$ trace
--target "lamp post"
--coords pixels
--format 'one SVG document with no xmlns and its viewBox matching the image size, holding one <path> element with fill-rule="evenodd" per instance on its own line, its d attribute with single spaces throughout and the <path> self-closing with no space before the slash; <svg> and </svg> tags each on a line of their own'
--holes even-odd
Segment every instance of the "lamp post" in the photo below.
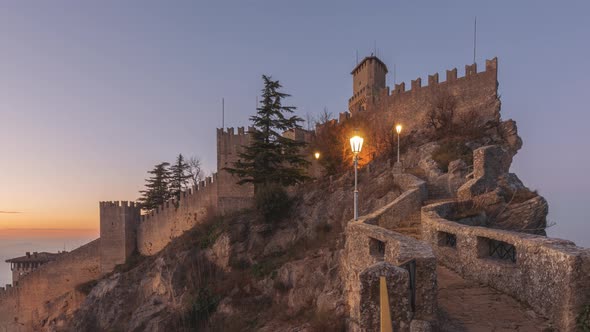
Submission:
<svg viewBox="0 0 590 332">
<path fill-rule="evenodd" d="M 354 157 L 355 182 L 354 193 L 354 221 L 358 220 L 358 186 L 357 188 L 358 178 L 357 174 L 358 166 L 358 156 L 362 148 L 363 138 L 355 134 L 350 140 L 351 147 Z"/>
<path fill-rule="evenodd" d="M 397 150 L 397 161 L 399 164 L 400 160 L 400 134 L 402 129 L 402 125 L 400 124 L 399 124 L 395 126 L 395 131 L 396 129 L 398 139 Z"/>
</svg>

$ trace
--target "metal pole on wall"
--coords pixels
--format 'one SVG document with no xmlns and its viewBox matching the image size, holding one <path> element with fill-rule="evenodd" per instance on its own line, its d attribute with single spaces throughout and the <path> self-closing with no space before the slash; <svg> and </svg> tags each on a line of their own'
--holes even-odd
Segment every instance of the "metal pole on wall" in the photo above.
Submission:
<svg viewBox="0 0 590 332">
<path fill-rule="evenodd" d="M 397 149 L 397 161 L 399 164 L 400 160 L 400 135 L 398 132 L 397 136 L 398 140 Z"/>
<path fill-rule="evenodd" d="M 355 154 L 354 160 L 355 178 L 354 198 L 354 219 L 355 221 L 358 220 L 358 193 L 357 182 L 358 158 L 358 154 Z"/>
</svg>

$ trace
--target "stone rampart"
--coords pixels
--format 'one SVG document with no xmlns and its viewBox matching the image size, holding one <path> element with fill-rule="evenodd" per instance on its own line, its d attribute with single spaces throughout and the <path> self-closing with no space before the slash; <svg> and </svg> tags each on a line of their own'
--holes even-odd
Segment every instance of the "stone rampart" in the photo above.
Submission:
<svg viewBox="0 0 590 332">
<path fill-rule="evenodd" d="M 50 306 L 50 301 L 67 293 L 74 293 L 70 305 L 77 306 L 83 299 L 85 295 L 75 292 L 76 286 L 100 277 L 100 238 L 61 256 L 56 260 L 42 266 L 23 277 L 16 285 L 0 292 L 0 327 L 4 327 L 8 331 L 30 331 L 39 326 L 41 320 L 49 315 L 54 308 Z"/>
<path fill-rule="evenodd" d="M 519 300 L 528 304 L 537 312 L 551 319 L 561 331 L 575 331 L 575 319 L 581 310 L 582 306 L 590 303 L 590 250 L 578 247 L 570 241 L 516 232 L 488 228 L 463 225 L 449 220 L 456 211 L 458 203 L 449 202 L 430 205 L 422 208 L 423 238 L 431 244 L 436 253 L 439 262 L 465 277 L 488 285 L 514 297 Z"/>
<path fill-rule="evenodd" d="M 394 184 L 400 187 L 404 192 L 392 202 L 384 206 L 375 213 L 378 217 L 366 220 L 367 223 L 378 225 L 381 227 L 392 230 L 398 228 L 409 227 L 420 222 L 420 210 L 423 202 L 427 196 L 426 183 L 413 175 L 404 173 L 400 174 L 394 174 Z"/>
<path fill-rule="evenodd" d="M 449 97 L 453 99 L 456 116 L 466 115 L 474 111 L 482 121 L 500 121 L 499 115 L 500 103 L 497 92 L 497 58 L 485 61 L 485 71 L 477 72 L 477 64 L 465 65 L 465 73 L 464 77 L 458 77 L 456 68 L 446 71 L 446 81 L 439 82 L 439 73 L 428 76 L 428 86 L 422 86 L 422 78 L 411 81 L 410 89 L 406 90 L 406 83 L 395 84 L 394 88 L 390 91 L 389 87 L 383 88 L 376 96 L 369 98 L 365 90 L 356 91 L 349 100 L 349 104 L 366 103 L 366 112 L 362 113 L 388 123 L 403 123 L 406 130 L 410 130 L 425 128 L 427 112 L 435 106 L 440 98 Z"/>
<path fill-rule="evenodd" d="M 136 249 L 137 228 L 139 223 L 140 211 L 139 203 L 124 201 L 120 202 L 99 202 L 100 219 L 101 257 L 101 271 L 103 274 L 111 272 L 116 265 L 123 264 L 126 260 Z"/>
<path fill-rule="evenodd" d="M 164 248 L 174 238 L 179 236 L 186 231 L 193 227 L 205 218 L 210 213 L 215 213 L 217 209 L 218 192 L 217 175 L 216 174 L 201 182 L 199 186 L 191 189 L 182 193 L 178 202 L 172 200 L 165 203 L 149 214 L 141 216 L 137 233 L 137 248 L 140 253 L 144 255 L 154 255 Z"/>
</svg>

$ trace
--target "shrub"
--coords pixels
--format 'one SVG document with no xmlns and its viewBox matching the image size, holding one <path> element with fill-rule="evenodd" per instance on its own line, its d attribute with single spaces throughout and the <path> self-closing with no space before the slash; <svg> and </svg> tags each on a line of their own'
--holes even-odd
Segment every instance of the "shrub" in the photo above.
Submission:
<svg viewBox="0 0 590 332">
<path fill-rule="evenodd" d="M 586 332 L 590 332 L 590 304 L 584 306 L 583 309 L 578 316 L 576 320 L 577 326 L 581 331 Z"/>
<path fill-rule="evenodd" d="M 192 298 L 188 309 L 185 313 L 183 318 L 185 327 L 192 328 L 199 328 L 205 323 L 207 323 L 211 315 L 217 308 L 219 301 L 219 297 L 212 294 L 211 293 L 208 288 L 203 287 L 198 290 L 196 297 Z"/>
<path fill-rule="evenodd" d="M 261 279 L 267 276 L 272 274 L 273 272 L 276 273 L 275 270 L 276 267 L 274 263 L 269 260 L 267 260 L 255 264 L 251 266 L 252 275 L 256 278 Z"/>
<path fill-rule="evenodd" d="M 98 280 L 90 280 L 90 281 L 79 284 L 75 287 L 76 290 L 86 295 L 89 295 L 93 288 L 98 284 Z"/>
<path fill-rule="evenodd" d="M 146 256 L 141 255 L 138 251 L 134 251 L 126 260 L 125 263 L 115 266 L 114 271 L 116 273 L 124 273 L 132 270 L 138 266 L 145 261 Z"/>
<path fill-rule="evenodd" d="M 291 201 L 283 187 L 277 184 L 268 184 L 266 185 L 262 185 L 256 188 L 255 201 L 257 210 L 262 214 L 266 222 L 277 221 L 288 215 L 291 205 Z"/>
<path fill-rule="evenodd" d="M 450 162 L 459 159 L 461 159 L 465 161 L 467 165 L 473 165 L 473 151 L 468 147 L 461 141 L 453 141 L 447 141 L 443 143 L 434 151 L 432 155 L 432 159 L 436 162 L 438 167 L 444 172 L 448 172 L 448 166 Z"/>
</svg>

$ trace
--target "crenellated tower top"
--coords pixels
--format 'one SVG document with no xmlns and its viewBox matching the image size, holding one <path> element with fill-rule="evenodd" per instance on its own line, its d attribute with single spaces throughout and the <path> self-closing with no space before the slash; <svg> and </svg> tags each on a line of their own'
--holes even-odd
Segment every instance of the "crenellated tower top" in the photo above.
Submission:
<svg viewBox="0 0 590 332">
<path fill-rule="evenodd" d="M 371 101 L 374 97 L 379 95 L 380 91 L 386 88 L 386 75 L 388 71 L 387 67 L 384 62 L 372 54 L 370 56 L 366 57 L 359 63 L 354 68 L 351 73 L 353 76 L 353 97 L 349 105 L 349 111 L 352 113 L 366 109 L 366 102 Z"/>
</svg>

